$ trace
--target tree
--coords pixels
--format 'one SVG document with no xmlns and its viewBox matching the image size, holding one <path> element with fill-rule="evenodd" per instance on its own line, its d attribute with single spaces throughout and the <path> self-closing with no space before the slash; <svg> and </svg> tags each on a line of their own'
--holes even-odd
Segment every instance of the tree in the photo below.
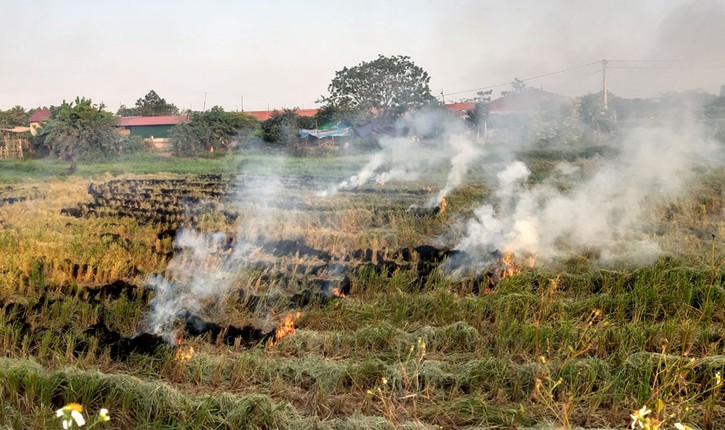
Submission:
<svg viewBox="0 0 725 430">
<path fill-rule="evenodd" d="M 427 72 L 412 62 L 408 56 L 397 56 L 387 57 L 380 54 L 377 59 L 367 62 L 362 62 L 358 65 L 350 68 L 346 67 L 336 73 L 328 88 L 329 96 L 324 96 L 318 101 L 343 111 L 353 113 L 362 113 L 367 116 L 374 115 L 381 119 L 383 123 L 388 123 L 408 110 L 435 103 L 435 99 L 430 92 L 429 83 L 430 78 Z"/>
<path fill-rule="evenodd" d="M 202 147 L 202 138 L 194 127 L 190 124 L 180 124 L 175 126 L 168 132 L 172 140 L 172 152 L 177 156 L 189 156 L 196 155 Z"/>
<path fill-rule="evenodd" d="M 123 116 L 155 116 L 178 115 L 179 111 L 175 104 L 167 103 L 165 99 L 161 98 L 154 90 L 152 90 L 142 98 L 139 98 L 136 102 L 135 107 L 129 108 L 122 104 L 116 115 Z"/>
<path fill-rule="evenodd" d="M 480 132 L 480 126 L 486 122 L 488 118 L 490 108 L 489 104 L 491 100 L 492 90 L 485 91 L 480 91 L 476 93 L 476 97 L 475 97 L 469 101 L 475 103 L 473 109 L 466 111 L 466 115 L 465 117 L 466 121 Z"/>
<path fill-rule="evenodd" d="M 275 110 L 269 119 L 261 123 L 264 141 L 269 143 L 288 144 L 298 141 L 299 128 L 314 128 L 314 118 L 304 117 L 297 114 L 297 109 L 284 109 L 281 111 Z"/>
<path fill-rule="evenodd" d="M 116 128 L 117 119 L 109 112 L 105 111 L 103 104 L 96 105 L 90 99 L 78 98 L 73 102 L 69 103 L 64 101 L 55 114 L 40 131 L 51 154 L 69 162 L 69 173 L 75 172 L 78 160 L 87 157 L 107 157 L 118 153 L 121 148 L 121 137 Z"/>
<path fill-rule="evenodd" d="M 22 107 L 18 105 L 12 108 L 5 111 L 0 111 L 0 128 L 11 128 L 17 126 L 22 126 L 26 125 L 29 117 L 28 112 Z"/>
<path fill-rule="evenodd" d="M 170 132 L 173 142 L 174 153 L 178 156 L 193 156 L 205 151 L 210 153 L 220 149 L 228 149 L 235 140 L 243 140 L 259 129 L 259 123 L 254 117 L 242 112 L 225 112 L 223 108 L 218 105 L 205 112 L 195 112 L 191 114 L 191 122 L 187 124 L 181 124 L 174 127 Z"/>
</svg>

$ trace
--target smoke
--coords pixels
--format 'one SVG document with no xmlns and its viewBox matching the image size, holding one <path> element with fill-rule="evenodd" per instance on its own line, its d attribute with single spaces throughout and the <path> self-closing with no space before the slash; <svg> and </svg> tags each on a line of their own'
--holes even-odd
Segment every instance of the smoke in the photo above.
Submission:
<svg viewBox="0 0 725 430">
<path fill-rule="evenodd" d="M 358 173 L 321 194 L 330 195 L 338 191 L 362 186 L 372 181 L 382 185 L 390 182 L 403 181 L 415 181 L 425 176 L 428 181 L 441 169 L 445 170 L 445 180 L 439 192 L 430 198 L 426 205 L 431 208 L 436 205 L 453 190 L 462 184 L 472 164 L 483 156 L 483 147 L 471 138 L 463 120 L 446 110 L 425 110 L 408 113 L 395 123 L 395 136 L 382 136 L 379 140 L 380 150 L 374 154 Z"/>
<path fill-rule="evenodd" d="M 232 205 L 236 205 L 242 215 L 234 238 L 222 232 L 207 233 L 190 228 L 179 230 L 175 240 L 175 254 L 167 268 L 167 276 L 150 276 L 145 283 L 156 292 L 144 321 L 145 328 L 151 333 L 163 335 L 170 344 L 177 342 L 174 335 L 176 321 L 185 310 L 197 315 L 203 314 L 212 319 L 218 319 L 224 315 L 222 304 L 235 290 L 242 287 L 238 283 L 242 271 L 252 255 L 258 248 L 257 239 L 273 229 L 273 211 L 281 202 L 280 194 L 283 188 L 279 177 L 258 175 L 248 177 L 242 174 L 238 179 L 237 191 Z M 280 167 L 269 165 L 268 170 L 275 171 Z M 278 163 L 285 164 L 281 158 Z"/>
<path fill-rule="evenodd" d="M 720 162 L 712 142 L 693 127 L 655 126 L 632 129 L 622 140 L 619 155 L 611 159 L 598 159 L 601 164 L 595 172 L 582 181 L 570 181 L 566 192 L 549 182 L 530 185 L 531 172 L 522 161 L 513 161 L 497 174 L 498 187 L 495 193 L 495 202 L 485 204 L 476 209 L 473 218 L 467 223 L 465 236 L 459 241 L 457 248 L 482 259 L 495 250 L 537 254 L 537 258 L 548 260 L 564 257 L 583 251 L 596 251 L 604 261 L 623 259 L 633 262 L 648 263 L 662 252 L 653 234 L 651 211 L 654 205 L 663 199 L 679 195 L 700 166 Z M 579 172 L 573 165 L 560 163 L 555 170 L 561 175 L 570 175 Z"/>
</svg>

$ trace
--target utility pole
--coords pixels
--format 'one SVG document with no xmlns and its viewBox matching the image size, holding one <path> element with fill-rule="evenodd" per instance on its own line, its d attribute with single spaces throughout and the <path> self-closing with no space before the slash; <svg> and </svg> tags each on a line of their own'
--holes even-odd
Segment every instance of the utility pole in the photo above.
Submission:
<svg viewBox="0 0 725 430">
<path fill-rule="evenodd" d="M 242 94 L 241 99 L 241 111 L 244 112 L 244 98 Z"/>
<path fill-rule="evenodd" d="M 608 111 L 608 100 L 607 89 L 606 70 L 608 61 L 604 59 L 602 61 L 602 79 L 603 97 L 603 101 L 604 109 Z"/>
<path fill-rule="evenodd" d="M 440 94 L 441 96 L 442 104 L 445 105 L 445 98 L 444 93 L 442 88 Z"/>
<path fill-rule="evenodd" d="M 206 92 L 203 93 L 205 97 L 204 96 L 203 109 L 202 111 L 205 112 L 205 107 L 207 99 L 207 97 L 208 93 Z"/>
</svg>

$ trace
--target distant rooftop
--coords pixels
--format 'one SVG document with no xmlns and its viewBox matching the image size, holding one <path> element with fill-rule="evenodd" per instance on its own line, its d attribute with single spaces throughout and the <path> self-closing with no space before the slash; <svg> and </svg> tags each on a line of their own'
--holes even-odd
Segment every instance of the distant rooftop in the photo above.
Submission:
<svg viewBox="0 0 725 430">
<path fill-rule="evenodd" d="M 275 110 L 280 112 L 283 110 L 277 109 L 273 110 L 255 111 L 245 111 L 243 112 L 253 117 L 259 121 L 265 121 L 271 118 L 272 114 Z M 312 117 L 316 115 L 319 109 L 298 109 L 296 111 L 297 115 L 305 117 Z"/>
<path fill-rule="evenodd" d="M 190 119 L 188 115 L 178 115 L 174 116 L 156 116 L 134 117 L 120 117 L 120 125 L 124 127 L 145 126 L 170 125 L 185 124 L 190 122 Z"/>
<path fill-rule="evenodd" d="M 29 121 L 30 123 L 37 122 L 41 122 L 51 117 L 51 113 L 50 109 L 37 109 L 30 118 Z"/>
</svg>

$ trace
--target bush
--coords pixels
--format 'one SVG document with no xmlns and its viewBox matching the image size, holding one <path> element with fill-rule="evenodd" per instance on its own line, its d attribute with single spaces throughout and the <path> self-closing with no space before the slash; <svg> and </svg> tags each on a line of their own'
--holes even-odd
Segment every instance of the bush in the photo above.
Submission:
<svg viewBox="0 0 725 430">
<path fill-rule="evenodd" d="M 135 135 L 128 135 L 123 137 L 120 144 L 120 152 L 126 154 L 136 153 L 141 152 L 148 151 L 149 147 L 142 137 Z"/>
<path fill-rule="evenodd" d="M 172 151 L 175 156 L 192 156 L 197 155 L 203 146 L 202 140 L 197 131 L 190 124 L 180 124 L 175 126 L 170 130 L 169 135 L 172 140 Z"/>
</svg>

